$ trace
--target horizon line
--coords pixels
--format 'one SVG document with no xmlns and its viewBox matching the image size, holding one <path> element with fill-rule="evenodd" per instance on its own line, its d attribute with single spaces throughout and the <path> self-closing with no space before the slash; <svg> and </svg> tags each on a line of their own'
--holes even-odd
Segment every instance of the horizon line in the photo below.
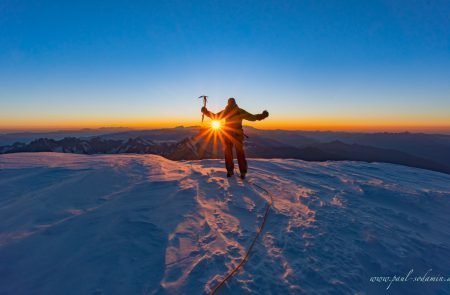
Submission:
<svg viewBox="0 0 450 295">
<path fill-rule="evenodd" d="M 267 128 L 267 126 L 257 127 L 245 124 L 244 127 L 257 129 L 258 130 L 280 130 L 287 131 L 310 132 L 332 132 L 355 133 L 404 133 L 427 134 L 437 134 L 450 135 L 450 126 L 412 126 L 408 127 L 404 126 L 379 126 L 367 127 L 369 126 L 342 127 L 336 126 L 336 128 L 327 127 L 295 128 L 284 128 L 280 126 L 278 127 Z M 190 128 L 199 128 L 208 126 L 208 123 L 201 125 L 188 125 L 166 126 L 162 126 L 158 127 L 154 126 L 143 127 L 116 126 L 102 126 L 98 127 L 94 126 L 66 127 L 43 127 L 29 128 L 25 127 L 11 128 L 0 128 L 0 133 L 1 135 L 16 133 L 33 133 L 46 132 L 50 133 L 55 132 L 70 132 L 92 130 L 103 130 L 114 129 L 126 131 L 162 130 L 163 129 Z"/>
</svg>

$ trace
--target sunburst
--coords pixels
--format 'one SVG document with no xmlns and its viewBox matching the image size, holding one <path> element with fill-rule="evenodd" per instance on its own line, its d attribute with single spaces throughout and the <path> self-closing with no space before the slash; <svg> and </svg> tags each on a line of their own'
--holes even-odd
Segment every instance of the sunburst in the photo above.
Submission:
<svg viewBox="0 0 450 295">
<path fill-rule="evenodd" d="M 218 120 L 212 120 L 211 124 L 211 128 L 216 131 L 220 130 L 221 128 L 221 122 Z"/>
</svg>

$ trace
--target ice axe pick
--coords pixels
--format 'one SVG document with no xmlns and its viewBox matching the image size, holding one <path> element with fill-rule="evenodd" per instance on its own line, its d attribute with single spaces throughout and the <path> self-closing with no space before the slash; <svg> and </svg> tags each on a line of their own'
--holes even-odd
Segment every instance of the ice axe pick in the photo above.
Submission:
<svg viewBox="0 0 450 295">
<path fill-rule="evenodd" d="M 206 107 L 207 99 L 208 96 L 204 95 L 198 97 L 203 99 L 203 106 Z M 202 114 L 202 124 L 204 120 L 204 114 Z"/>
</svg>

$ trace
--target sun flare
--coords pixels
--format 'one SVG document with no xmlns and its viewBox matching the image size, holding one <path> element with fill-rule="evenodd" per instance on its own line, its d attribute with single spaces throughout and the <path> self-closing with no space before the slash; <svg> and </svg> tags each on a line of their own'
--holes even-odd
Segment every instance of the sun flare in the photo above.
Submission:
<svg viewBox="0 0 450 295">
<path fill-rule="evenodd" d="M 221 122 L 217 120 L 213 120 L 211 123 L 211 128 L 214 130 L 219 130 L 221 127 Z"/>
</svg>

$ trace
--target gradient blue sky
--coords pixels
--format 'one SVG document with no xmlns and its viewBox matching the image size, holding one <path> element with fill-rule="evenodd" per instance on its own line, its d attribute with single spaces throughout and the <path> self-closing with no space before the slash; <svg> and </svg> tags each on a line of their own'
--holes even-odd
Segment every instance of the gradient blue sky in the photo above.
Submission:
<svg viewBox="0 0 450 295">
<path fill-rule="evenodd" d="M 22 1 L 2 0 L 0 7 L 0 129 L 18 129 L 115 126 L 150 127 L 199 123 L 200 94 L 211 95 L 209 106 L 218 111 L 230 96 L 236 97 L 240 106 L 254 113 L 268 108 L 271 118 L 258 126 L 270 128 L 325 129 L 387 129 L 412 130 L 424 128 L 450 130 L 450 1 L 171 1 Z"/>
</svg>

